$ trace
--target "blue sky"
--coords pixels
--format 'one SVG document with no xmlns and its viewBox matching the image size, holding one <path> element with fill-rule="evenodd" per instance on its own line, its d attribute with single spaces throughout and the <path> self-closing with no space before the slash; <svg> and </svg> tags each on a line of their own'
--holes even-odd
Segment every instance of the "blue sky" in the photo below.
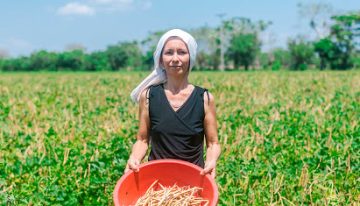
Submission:
<svg viewBox="0 0 360 206">
<path fill-rule="evenodd" d="M 311 33 L 304 18 L 299 15 L 297 4 L 301 2 L 305 3 L 314 2 L 329 3 L 332 7 L 334 12 L 342 12 L 360 10 L 360 0 L 330 0 L 326 1 L 304 0 L 195 0 L 172 1 L 168 0 L 76 0 L 72 1 L 48 0 L 39 0 L 27 1 L 14 0 L 10 1 L 0 1 L 0 52 L 5 53 L 11 56 L 28 55 L 32 52 L 44 49 L 51 51 L 63 51 L 69 44 L 82 44 L 88 51 L 103 50 L 109 45 L 115 44 L 120 41 L 133 40 L 140 40 L 144 38 L 152 31 L 174 28 L 190 29 L 206 25 L 215 27 L 220 21 L 218 14 L 225 13 L 227 18 L 238 16 L 250 18 L 255 21 L 260 20 L 272 21 L 273 23 L 266 32 L 264 39 L 264 47 L 284 46 L 288 38 L 301 34 L 306 35 Z M 267 39 L 274 39 L 267 43 Z"/>
</svg>

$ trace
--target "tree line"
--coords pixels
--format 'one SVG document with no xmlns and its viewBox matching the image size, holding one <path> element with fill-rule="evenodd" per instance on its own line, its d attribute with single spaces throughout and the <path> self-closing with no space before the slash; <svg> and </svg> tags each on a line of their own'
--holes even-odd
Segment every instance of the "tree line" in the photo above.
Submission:
<svg viewBox="0 0 360 206">
<path fill-rule="evenodd" d="M 271 26 L 271 22 L 261 21 L 255 22 L 247 18 L 237 17 L 222 20 L 221 25 L 214 27 L 205 26 L 189 30 L 195 37 L 198 43 L 199 47 L 195 70 L 212 70 L 263 69 L 278 70 L 284 68 L 295 70 L 304 70 L 312 68 L 343 70 L 360 67 L 360 12 L 350 12 L 345 14 L 332 16 L 328 34 L 312 41 L 300 36 L 288 40 L 286 49 L 277 47 L 266 52 L 261 51 L 262 43 L 259 36 Z M 16 58 L 0 58 L 0 71 L 38 71 L 42 70 L 55 71 L 108 71 L 131 70 L 150 70 L 153 65 L 153 54 L 158 40 L 165 31 L 151 32 L 143 41 L 126 41 L 111 45 L 102 51 L 87 52 L 80 48 L 73 48 L 63 52 L 52 52 L 44 50 L 34 52 L 30 55 Z M 317 32 L 317 23 L 312 18 L 309 25 Z"/>
</svg>

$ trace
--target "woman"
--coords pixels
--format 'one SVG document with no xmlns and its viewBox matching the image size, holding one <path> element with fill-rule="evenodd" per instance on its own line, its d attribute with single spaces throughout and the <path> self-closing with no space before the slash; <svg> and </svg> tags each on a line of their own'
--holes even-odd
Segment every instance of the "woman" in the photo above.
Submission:
<svg viewBox="0 0 360 206">
<path fill-rule="evenodd" d="M 201 174 L 210 174 L 215 179 L 216 162 L 220 154 L 220 146 L 218 142 L 217 128 L 214 97 L 205 89 L 193 85 L 189 83 L 188 78 L 189 73 L 195 62 L 197 45 L 193 37 L 186 32 L 179 29 L 174 29 L 165 33 L 158 42 L 157 48 L 154 54 L 155 70 L 132 91 L 131 97 L 134 101 L 139 103 L 139 129 L 137 135 L 137 140 L 133 146 L 132 151 L 126 166 L 125 172 L 130 170 L 138 171 L 140 162 L 145 157 L 150 142 L 151 148 L 149 156 L 149 160 L 169 158 L 174 159 L 179 159 L 191 162 L 203 168 Z M 206 139 L 206 162 L 203 158 L 203 153 L 204 135 Z"/>
</svg>

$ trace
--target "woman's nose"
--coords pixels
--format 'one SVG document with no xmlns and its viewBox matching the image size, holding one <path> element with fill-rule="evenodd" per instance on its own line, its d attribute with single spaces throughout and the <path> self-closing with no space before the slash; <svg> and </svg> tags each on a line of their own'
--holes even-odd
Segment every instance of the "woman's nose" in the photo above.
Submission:
<svg viewBox="0 0 360 206">
<path fill-rule="evenodd" d="M 175 53 L 173 56 L 172 61 L 174 62 L 178 62 L 179 60 L 179 58 L 177 54 Z"/>
</svg>

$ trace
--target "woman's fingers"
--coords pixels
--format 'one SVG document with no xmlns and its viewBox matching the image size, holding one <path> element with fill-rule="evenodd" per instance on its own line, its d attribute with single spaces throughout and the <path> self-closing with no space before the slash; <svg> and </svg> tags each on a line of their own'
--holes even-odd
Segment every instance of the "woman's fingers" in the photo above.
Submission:
<svg viewBox="0 0 360 206">
<path fill-rule="evenodd" d="M 133 170 L 134 172 L 138 172 L 139 170 L 140 161 L 135 159 L 132 159 L 132 158 L 128 160 L 126 167 L 124 172 L 126 173 L 127 172 L 130 170 Z"/>
<path fill-rule="evenodd" d="M 213 162 L 210 162 L 206 163 L 204 168 L 201 172 L 200 174 L 203 175 L 210 174 L 214 179 L 215 177 L 215 170 L 216 164 Z"/>
<path fill-rule="evenodd" d="M 201 174 L 204 175 L 212 172 L 213 168 L 209 167 L 206 167 L 203 169 Z"/>
</svg>

